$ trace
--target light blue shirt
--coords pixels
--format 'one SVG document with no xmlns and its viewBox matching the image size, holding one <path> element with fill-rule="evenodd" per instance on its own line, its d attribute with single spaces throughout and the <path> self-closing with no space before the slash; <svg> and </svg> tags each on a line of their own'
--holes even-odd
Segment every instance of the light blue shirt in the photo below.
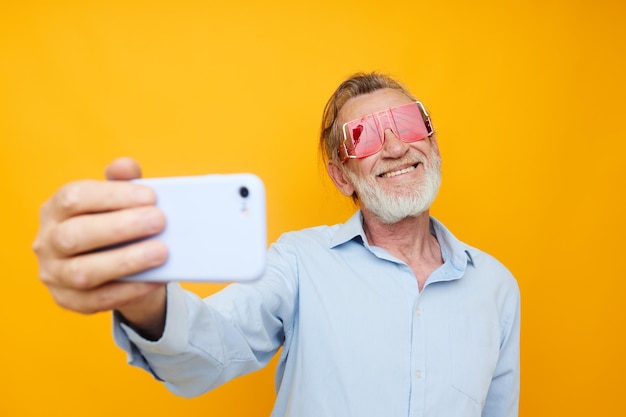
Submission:
<svg viewBox="0 0 626 417">
<path fill-rule="evenodd" d="M 519 347 L 520 313 L 519 292 L 515 279 L 505 267 L 492 257 L 459 241 L 438 221 L 431 218 L 431 230 L 439 241 L 444 263 L 430 275 L 422 291 L 418 290 L 417 280 L 409 267 L 381 248 L 369 245 L 362 227 L 361 213 L 357 212 L 346 224 L 313 228 L 285 234 L 269 248 L 267 272 L 262 279 L 250 284 L 234 284 L 204 300 L 171 283 L 168 287 L 167 319 L 163 337 L 155 343 L 145 340 L 115 318 L 115 337 L 118 344 L 129 353 L 129 362 L 150 371 L 174 393 L 183 396 L 199 395 L 235 377 L 262 368 L 282 348 L 276 375 L 277 398 L 272 416 L 307 417 L 366 417 L 425 416 L 432 417 L 517 417 L 519 390 Z"/>
</svg>

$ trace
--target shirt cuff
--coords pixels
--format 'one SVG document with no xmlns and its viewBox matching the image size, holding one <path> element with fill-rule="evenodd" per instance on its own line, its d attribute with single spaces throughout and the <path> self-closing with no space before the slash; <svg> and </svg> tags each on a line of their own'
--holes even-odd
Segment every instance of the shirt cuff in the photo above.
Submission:
<svg viewBox="0 0 626 417">
<path fill-rule="evenodd" d="M 136 355 L 153 354 L 172 356 L 179 354 L 186 349 L 189 337 L 188 326 L 188 313 L 184 291 L 177 283 L 170 283 L 167 287 L 166 320 L 163 334 L 160 339 L 153 341 L 144 338 L 123 321 L 119 313 L 114 313 L 113 317 L 114 337 L 116 344 L 128 353 L 128 363 L 148 369 L 147 364 L 141 364 L 146 361 Z"/>
</svg>

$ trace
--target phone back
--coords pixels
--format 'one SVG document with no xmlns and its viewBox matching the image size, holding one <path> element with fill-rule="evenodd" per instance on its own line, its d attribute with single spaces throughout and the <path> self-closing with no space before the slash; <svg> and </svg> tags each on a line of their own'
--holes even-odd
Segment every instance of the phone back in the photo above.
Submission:
<svg viewBox="0 0 626 417">
<path fill-rule="evenodd" d="M 214 175 L 147 179 L 135 180 L 154 189 L 157 197 L 157 206 L 165 213 L 166 225 L 164 231 L 155 237 L 165 242 L 169 251 L 168 259 L 163 265 L 125 278 L 127 280 L 160 281 L 248 281 L 260 278 L 264 271 L 267 247 L 265 197 L 264 185 L 258 177 L 252 174 L 222 174 Z"/>
</svg>

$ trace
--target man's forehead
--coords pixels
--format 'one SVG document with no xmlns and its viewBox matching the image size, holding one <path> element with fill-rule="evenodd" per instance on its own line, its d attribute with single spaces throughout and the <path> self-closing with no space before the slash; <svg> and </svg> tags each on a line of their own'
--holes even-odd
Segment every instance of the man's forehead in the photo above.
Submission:
<svg viewBox="0 0 626 417">
<path fill-rule="evenodd" d="M 341 123 L 347 122 L 361 117 L 397 106 L 413 102 L 413 100 L 400 91 L 392 89 L 381 89 L 373 92 L 357 96 L 350 99 L 344 104 L 339 113 L 339 119 Z"/>
</svg>

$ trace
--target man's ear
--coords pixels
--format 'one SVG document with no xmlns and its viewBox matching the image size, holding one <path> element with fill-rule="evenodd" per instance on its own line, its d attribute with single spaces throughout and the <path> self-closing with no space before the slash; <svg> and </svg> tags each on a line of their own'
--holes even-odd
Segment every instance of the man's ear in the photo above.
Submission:
<svg viewBox="0 0 626 417">
<path fill-rule="evenodd" d="M 350 197 L 354 194 L 355 190 L 353 185 L 345 175 L 343 167 L 336 162 L 331 160 L 328 163 L 327 167 L 329 175 L 340 192 L 346 196 Z"/>
</svg>

